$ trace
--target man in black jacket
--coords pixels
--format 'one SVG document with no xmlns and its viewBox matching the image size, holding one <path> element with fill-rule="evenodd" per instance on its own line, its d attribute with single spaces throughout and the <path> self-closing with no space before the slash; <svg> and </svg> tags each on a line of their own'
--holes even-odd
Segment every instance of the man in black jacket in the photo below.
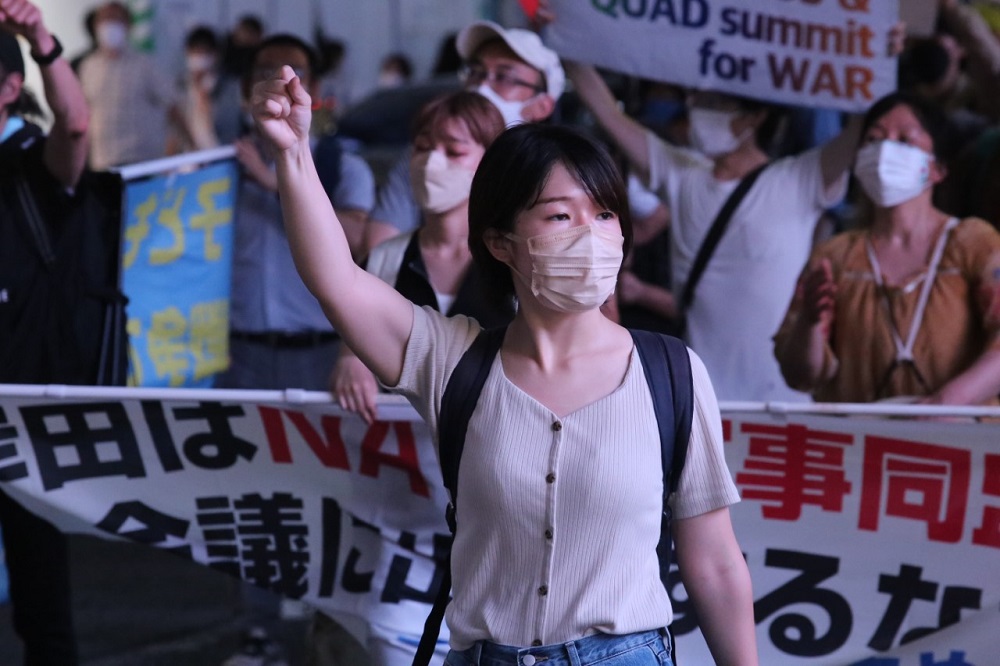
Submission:
<svg viewBox="0 0 1000 666">
<path fill-rule="evenodd" d="M 39 329 L 38 318 L 42 311 L 60 309 L 52 302 L 40 303 L 38 284 L 58 258 L 63 223 L 71 218 L 76 188 L 85 168 L 89 114 L 80 86 L 56 38 L 48 31 L 37 8 L 27 0 L 0 0 L 0 247 L 6 248 L 0 258 L 0 337 L 4 340 L 0 354 L 0 383 L 78 383 L 48 345 L 50 331 Z M 0 490 L 0 529 L 3 533 L 15 629 L 24 643 L 25 664 L 72 665 L 78 663 L 70 609 L 68 558 L 65 537 L 54 527 L 23 509 Z M 38 105 L 24 88 L 24 62 L 16 34 L 25 39 L 41 72 L 45 96 L 54 116 L 52 126 L 47 136 L 26 117 L 40 115 Z M 16 261 L 11 263 L 13 248 L 21 249 Z"/>
</svg>

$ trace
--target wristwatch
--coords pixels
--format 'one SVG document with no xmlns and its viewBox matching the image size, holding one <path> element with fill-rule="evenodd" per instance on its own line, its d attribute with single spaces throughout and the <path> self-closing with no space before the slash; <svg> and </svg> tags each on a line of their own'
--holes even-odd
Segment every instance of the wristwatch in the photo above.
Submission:
<svg viewBox="0 0 1000 666">
<path fill-rule="evenodd" d="M 55 35 L 51 35 L 54 45 L 50 52 L 47 54 L 41 55 L 37 54 L 33 51 L 31 51 L 30 55 L 33 61 L 42 67 L 48 66 L 63 54 L 63 47 L 61 43 Z"/>
</svg>

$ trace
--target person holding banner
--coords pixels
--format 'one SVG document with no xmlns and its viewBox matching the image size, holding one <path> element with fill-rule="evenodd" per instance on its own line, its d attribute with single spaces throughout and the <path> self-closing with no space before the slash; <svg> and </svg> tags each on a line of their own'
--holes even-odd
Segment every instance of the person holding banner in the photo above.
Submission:
<svg viewBox="0 0 1000 666">
<path fill-rule="evenodd" d="M 876 102 L 864 118 L 862 140 L 853 171 L 872 208 L 863 228 L 842 233 L 817 247 L 800 278 L 794 300 L 775 339 L 775 355 L 789 384 L 811 392 L 817 400 L 828 402 L 867 402 L 889 398 L 948 405 L 998 404 L 1000 389 L 1000 233 L 978 218 L 957 219 L 933 206 L 933 187 L 944 178 L 946 170 L 941 158 L 946 123 L 939 110 L 918 96 L 898 92 Z"/>
<path fill-rule="evenodd" d="M 673 664 L 670 601 L 660 579 L 655 544 L 659 540 L 664 486 L 655 413 L 631 334 L 604 316 L 599 307 L 612 293 L 631 230 L 623 182 L 610 156 L 594 142 L 567 128 L 525 124 L 505 131 L 485 153 L 472 184 L 469 206 L 470 250 L 490 276 L 495 298 L 517 297 L 519 305 L 470 420 L 459 486 L 458 530 L 452 554 L 453 600 L 447 613 L 452 648 L 446 663 L 460 666 L 499 655 L 491 664 L 522 664 L 545 660 L 549 666 L 602 663 Z M 281 201 L 291 246 L 301 275 L 347 343 L 383 384 L 409 397 L 437 437 L 441 394 L 452 370 L 482 329 L 474 320 L 415 306 L 390 286 L 357 266 L 315 169 L 308 144 L 311 99 L 292 68 L 288 67 L 256 87 L 252 107 L 257 124 L 275 154 Z M 724 459 L 718 406 L 702 362 L 691 352 L 695 416 L 679 491 L 671 496 L 679 567 L 713 656 L 720 665 L 757 664 L 751 581 L 731 524 L 728 507 L 739 499 Z M 570 276 L 547 270 L 548 261 L 578 266 Z"/>
<path fill-rule="evenodd" d="M 397 236 L 378 245 L 369 255 L 366 268 L 418 305 L 431 307 L 442 313 L 470 315 L 488 329 L 507 323 L 512 315 L 512 304 L 498 308 L 481 300 L 481 275 L 473 263 L 468 248 L 468 199 L 473 175 L 484 152 L 505 127 L 504 120 L 498 110 L 484 96 L 468 91 L 460 91 L 437 98 L 425 105 L 415 120 L 409 175 L 424 218 L 418 230 Z M 331 378 L 332 392 L 343 409 L 360 414 L 370 424 L 377 419 L 377 385 L 371 372 L 346 346 L 342 351 Z"/>
<path fill-rule="evenodd" d="M 487 328 L 506 325 L 514 314 L 511 301 L 499 306 L 482 299 L 484 276 L 473 263 L 468 244 L 468 201 L 473 175 L 485 151 L 504 128 L 504 121 L 498 110 L 481 95 L 468 91 L 458 91 L 435 99 L 424 106 L 415 120 L 410 169 L 415 194 L 423 212 L 423 222 L 418 230 L 392 238 L 376 247 L 368 257 L 366 269 L 390 285 L 416 305 L 428 307 L 442 313 L 470 316 Z M 332 375 L 332 391 L 343 408 L 359 414 L 370 424 L 377 419 L 377 385 L 373 373 L 345 345 Z M 377 617 L 369 617 L 368 649 L 374 663 L 384 666 L 407 666 L 413 663 L 416 645 L 424 628 L 425 615 L 416 614 L 404 635 L 398 619 L 389 627 Z M 442 640 L 437 657 L 444 657 Z"/>
<path fill-rule="evenodd" d="M 757 138 L 768 117 L 768 108 L 761 103 L 711 91 L 696 91 L 688 97 L 691 140 L 696 152 L 673 147 L 620 111 L 612 93 L 594 67 L 573 62 L 563 63 L 582 100 L 633 166 L 671 207 L 671 256 L 674 292 L 683 296 L 700 254 L 706 262 L 696 289 L 689 287 L 690 298 L 681 298 L 686 320 L 686 340 L 703 358 L 721 400 L 802 401 L 807 397 L 788 388 L 771 353 L 771 339 L 792 296 L 795 279 L 811 248 L 816 224 L 824 210 L 836 204 L 844 195 L 857 129 L 853 125 L 824 146 L 771 163 Z M 727 199 L 735 204 L 725 227 L 716 223 Z M 713 250 L 704 242 L 713 226 L 724 231 Z M 735 193 L 740 182 L 748 183 L 740 201 Z"/>
<path fill-rule="evenodd" d="M 73 307 L 57 296 L 73 289 L 64 284 L 51 284 L 67 276 L 66 239 L 76 239 L 81 230 L 68 227 L 79 200 L 73 195 L 86 166 L 89 113 L 79 82 L 62 53 L 61 43 L 50 33 L 37 7 L 26 0 L 0 0 L 0 249 L 0 383 L 84 383 L 78 368 L 86 362 L 79 338 L 90 331 L 78 331 Z M 69 555 L 66 537 L 55 527 L 26 509 L 0 490 L 0 521 L 9 576 L 14 628 L 24 644 L 25 665 L 78 664 L 70 595 Z M 26 73 L 17 34 L 29 43 L 31 56 L 40 69 L 46 99 L 54 115 L 48 137 L 29 118 L 33 115 L 42 116 L 37 104 L 23 86 Z M 48 330 L 37 330 L 38 322 L 46 322 Z"/>
<path fill-rule="evenodd" d="M 282 218 L 274 166 L 260 138 L 253 131 L 236 142 L 237 156 L 244 173 L 238 196 L 232 286 L 230 347 L 231 365 L 215 384 L 221 388 L 326 390 L 331 369 L 336 361 L 339 345 L 337 335 L 295 271 Z M 342 149 L 335 136 L 313 141 L 324 186 L 345 225 L 349 225 L 355 246 L 360 240 L 366 214 L 374 203 L 375 187 L 371 170 L 362 158 Z M 312 48 L 296 36 L 278 33 L 265 39 L 257 48 L 243 83 L 244 99 L 249 101 L 253 84 L 268 77 L 284 63 L 291 63 L 308 87 L 316 84 L 313 74 L 318 58 Z"/>
</svg>

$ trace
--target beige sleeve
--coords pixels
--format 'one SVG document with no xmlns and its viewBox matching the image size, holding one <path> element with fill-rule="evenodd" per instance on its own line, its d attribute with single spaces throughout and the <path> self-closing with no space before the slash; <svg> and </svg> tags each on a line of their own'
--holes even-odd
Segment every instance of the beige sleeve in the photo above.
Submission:
<svg viewBox="0 0 1000 666">
<path fill-rule="evenodd" d="M 737 503 L 740 497 L 725 459 L 720 409 L 708 373 L 702 361 L 693 351 L 689 350 L 691 364 L 694 399 L 694 409 L 691 432 L 685 464 L 680 480 L 677 492 L 672 495 L 669 502 L 675 518 L 680 519 L 693 517 L 720 508 Z"/>
<path fill-rule="evenodd" d="M 414 317 L 410 337 L 407 343 L 400 380 L 396 386 L 384 386 L 388 391 L 405 395 L 428 425 L 436 443 L 438 430 L 438 415 L 444 390 L 454 368 L 482 329 L 474 319 L 461 315 L 446 317 L 430 307 L 420 307 L 413 305 Z"/>
</svg>

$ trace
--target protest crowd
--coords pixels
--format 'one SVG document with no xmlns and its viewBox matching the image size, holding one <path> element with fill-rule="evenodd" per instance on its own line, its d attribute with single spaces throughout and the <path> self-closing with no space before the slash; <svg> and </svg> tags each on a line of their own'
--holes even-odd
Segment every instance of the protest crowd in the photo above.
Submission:
<svg viewBox="0 0 1000 666">
<path fill-rule="evenodd" d="M 933 30 L 918 35 L 899 22 L 880 34 L 851 33 L 852 43 L 890 59 L 896 86 L 850 110 L 738 94 L 723 85 L 685 85 L 669 70 L 654 78 L 584 62 L 548 41 L 567 16 L 544 1 L 516 27 L 481 20 L 443 38 L 436 70 L 422 76 L 404 52 L 387 52 L 368 95 L 353 97 L 339 65 L 351 43 L 271 31 L 260 16 L 246 15 L 230 27 L 193 25 L 182 44 L 156 46 L 184 52 L 184 72 L 172 77 L 129 41 L 134 14 L 120 1 L 100 5 L 85 17 L 94 44 L 85 54 L 66 53 L 32 0 L 0 0 L 0 384 L 125 385 L 125 349 L 107 349 L 108 331 L 125 331 L 126 300 L 116 282 L 116 233 L 93 230 L 115 217 L 100 185 L 110 170 L 162 158 L 233 146 L 237 169 L 225 367 L 211 379 L 214 389 L 318 391 L 370 425 L 378 421 L 382 394 L 403 393 L 444 446 L 449 381 L 471 346 L 502 326 L 489 360 L 499 358 L 461 427 L 467 461 L 462 467 L 454 544 L 452 600 L 445 617 L 451 640 L 432 645 L 432 664 L 572 663 L 673 664 L 670 602 L 660 582 L 655 548 L 668 492 L 677 561 L 716 663 L 758 664 L 750 579 L 728 516 L 740 498 L 723 455 L 718 401 L 999 406 L 1000 388 L 1000 6 L 994 1 L 937 0 Z M 0 517 L 14 626 L 27 665 L 81 664 L 71 611 L 70 556 L 64 534 L 11 499 L 0 483 Z M 667 461 L 634 443 L 659 440 L 655 381 L 644 376 L 626 328 L 674 336 L 686 342 L 694 418 L 679 486 L 667 489 Z M 349 618 L 316 610 L 302 639 L 309 664 L 412 664 L 425 618 L 414 617 L 412 645 L 381 631 L 375 617 L 364 640 L 348 631 Z M 273 636 L 280 596 L 246 583 L 239 591 L 247 616 L 244 639 L 224 666 L 288 664 L 290 650 Z M 747 11 L 728 15 L 729 30 L 762 40 L 775 22 Z M 567 456 L 565 490 L 550 472 L 540 490 L 523 470 L 547 469 L 551 457 Z M 511 581 L 538 566 L 546 582 L 523 592 Z M 43 90 L 25 87 L 26 66 L 39 68 Z M 590 488 L 584 462 L 601 467 L 603 482 Z M 520 532 L 546 522 L 544 538 Z"/>
</svg>

